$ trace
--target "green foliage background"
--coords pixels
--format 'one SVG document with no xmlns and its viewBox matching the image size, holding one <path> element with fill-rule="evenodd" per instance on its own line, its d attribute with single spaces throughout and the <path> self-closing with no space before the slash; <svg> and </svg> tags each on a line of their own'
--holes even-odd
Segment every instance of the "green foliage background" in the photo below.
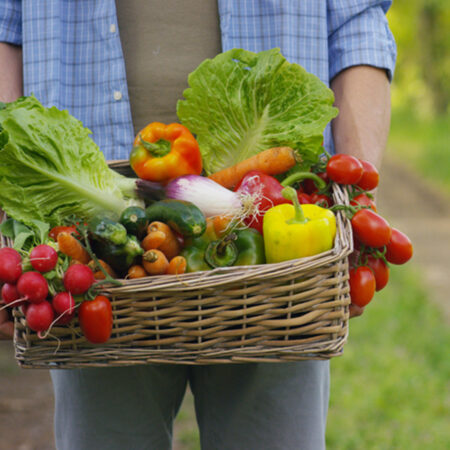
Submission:
<svg viewBox="0 0 450 450">
<path fill-rule="evenodd" d="M 398 49 L 397 64 L 393 86 L 392 97 L 394 110 L 410 108 L 421 117 L 431 117 L 449 114 L 450 92 L 450 2 L 446 0 L 395 0 L 388 14 L 390 27 L 395 37 Z"/>
<path fill-rule="evenodd" d="M 391 130 L 388 146 L 389 153 L 442 189 L 446 194 L 450 194 L 450 9 L 450 2 L 446 0 L 395 0 L 388 14 L 389 24 L 396 40 L 398 52 L 396 69 L 392 86 L 392 113 Z"/>
</svg>

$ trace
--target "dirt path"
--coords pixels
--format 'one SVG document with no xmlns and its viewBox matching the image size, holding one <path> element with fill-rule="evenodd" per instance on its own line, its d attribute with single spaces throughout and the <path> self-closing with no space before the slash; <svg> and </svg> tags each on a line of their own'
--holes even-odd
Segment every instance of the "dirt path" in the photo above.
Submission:
<svg viewBox="0 0 450 450">
<path fill-rule="evenodd" d="M 386 160 L 383 167 L 378 199 L 379 210 L 392 224 L 408 234 L 413 242 L 415 251 L 413 264 L 420 267 L 429 286 L 432 300 L 440 306 L 448 321 L 450 321 L 450 304 L 449 300 L 450 284 L 449 278 L 450 260 L 450 199 L 443 198 L 432 188 L 419 180 L 409 171 L 390 160 Z M 52 390 L 48 372 L 44 370 L 20 370 L 15 364 L 11 343 L 0 342 L 0 450 L 50 450 L 54 449 L 52 427 L 53 401 Z M 186 425 L 184 421 L 178 421 L 175 436 L 175 447 L 179 450 L 186 448 L 178 438 L 177 430 Z M 191 403 L 190 397 L 186 400 Z"/>
<path fill-rule="evenodd" d="M 411 171 L 406 169 L 398 162 L 386 160 L 383 166 L 377 202 L 380 213 L 390 221 L 391 225 L 403 231 L 410 237 L 414 247 L 414 256 L 410 262 L 421 269 L 430 294 L 431 300 L 438 304 L 449 323 L 450 321 L 450 198 L 442 195 L 436 188 L 421 180 Z"/>
</svg>

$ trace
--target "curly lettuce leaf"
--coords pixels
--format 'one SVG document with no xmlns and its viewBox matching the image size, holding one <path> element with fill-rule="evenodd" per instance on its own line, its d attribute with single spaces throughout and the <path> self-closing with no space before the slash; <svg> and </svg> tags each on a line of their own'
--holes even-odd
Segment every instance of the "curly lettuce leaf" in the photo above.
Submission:
<svg viewBox="0 0 450 450">
<path fill-rule="evenodd" d="M 127 204 L 119 185 L 121 176 L 112 171 L 108 166 L 101 151 L 89 136 L 90 131 L 66 111 L 61 111 L 54 107 L 46 108 L 33 96 L 18 99 L 0 110 L 0 206 L 10 217 L 29 225 L 38 220 L 54 225 L 62 223 L 69 216 L 73 215 L 83 219 L 88 219 L 100 214 L 118 217 Z"/>
<path fill-rule="evenodd" d="M 301 157 L 305 166 L 315 163 L 322 152 L 323 132 L 327 123 L 337 115 L 337 109 L 333 107 L 334 97 L 332 91 L 314 75 L 298 65 L 289 63 L 282 55 L 279 49 L 268 50 L 256 54 L 242 49 L 232 49 L 215 57 L 204 61 L 188 77 L 189 87 L 183 93 L 185 99 L 177 103 L 177 114 L 182 124 L 186 126 L 196 135 L 202 154 L 205 170 L 208 175 L 237 163 L 271 147 L 280 146 L 289 146 L 295 149 Z"/>
</svg>

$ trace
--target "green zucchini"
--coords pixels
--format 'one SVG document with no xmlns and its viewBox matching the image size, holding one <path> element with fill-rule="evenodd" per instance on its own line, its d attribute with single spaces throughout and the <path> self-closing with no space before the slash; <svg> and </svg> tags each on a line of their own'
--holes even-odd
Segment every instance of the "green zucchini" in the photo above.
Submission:
<svg viewBox="0 0 450 450">
<path fill-rule="evenodd" d="M 172 199 L 165 199 L 154 203 L 147 208 L 146 211 L 147 218 L 149 222 L 158 221 L 164 222 L 177 232 L 184 236 L 194 237 L 202 235 L 206 229 L 206 220 L 204 215 L 199 208 L 190 202 Z"/>
<path fill-rule="evenodd" d="M 120 245 L 127 243 L 127 231 L 125 227 L 121 224 L 110 219 L 105 217 L 95 217 L 89 221 L 88 226 L 89 231 L 92 238 L 96 240 L 105 241 L 113 244 Z"/>
<path fill-rule="evenodd" d="M 126 229 L 128 233 L 136 236 L 140 238 L 144 236 L 148 223 L 149 223 L 147 217 L 146 213 L 144 209 L 137 206 L 130 206 L 125 209 L 122 213 L 119 221 Z"/>
<path fill-rule="evenodd" d="M 144 251 L 136 237 L 132 235 L 128 235 L 125 243 L 121 245 L 117 245 L 103 241 L 97 241 L 93 243 L 93 249 L 97 256 L 109 264 L 119 275 L 124 276 L 131 265 L 138 262 Z"/>
</svg>

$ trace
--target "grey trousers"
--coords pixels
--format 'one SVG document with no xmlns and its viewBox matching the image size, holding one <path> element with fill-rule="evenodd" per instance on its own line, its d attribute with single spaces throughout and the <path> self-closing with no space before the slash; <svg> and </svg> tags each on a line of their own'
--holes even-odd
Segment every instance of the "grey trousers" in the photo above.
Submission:
<svg viewBox="0 0 450 450">
<path fill-rule="evenodd" d="M 57 449 L 90 450 L 131 450 L 138 449 L 167 450 L 171 448 L 172 424 L 181 404 L 188 381 L 194 395 L 197 420 L 200 432 L 201 445 L 203 450 L 320 450 L 325 448 L 325 430 L 329 396 L 329 361 L 302 361 L 293 363 L 274 363 L 198 366 L 156 365 L 110 368 L 94 368 L 74 370 L 53 370 L 51 374 L 55 393 L 55 434 Z"/>
</svg>

